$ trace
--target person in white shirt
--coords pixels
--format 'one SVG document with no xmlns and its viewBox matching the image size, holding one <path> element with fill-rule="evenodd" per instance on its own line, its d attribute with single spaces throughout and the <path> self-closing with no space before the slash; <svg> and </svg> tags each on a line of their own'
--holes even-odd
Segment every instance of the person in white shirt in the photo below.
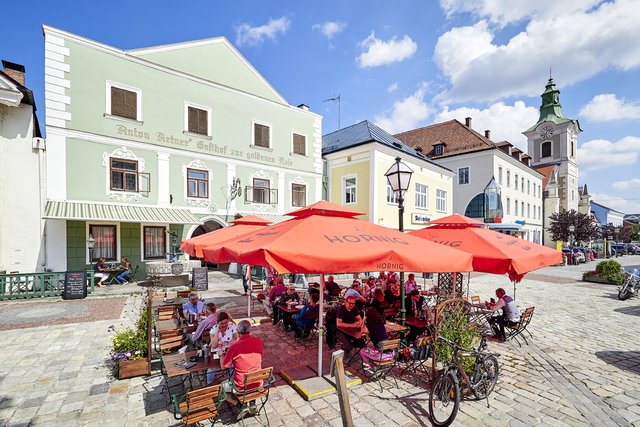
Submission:
<svg viewBox="0 0 640 427">
<path fill-rule="evenodd" d="M 495 293 L 499 300 L 495 303 L 488 303 L 487 308 L 492 311 L 495 312 L 502 309 L 502 314 L 490 318 L 489 321 L 495 334 L 495 339 L 499 341 L 505 341 L 505 325 L 512 326 L 518 323 L 520 319 L 520 314 L 514 299 L 507 295 L 503 288 L 497 288 Z"/>
</svg>

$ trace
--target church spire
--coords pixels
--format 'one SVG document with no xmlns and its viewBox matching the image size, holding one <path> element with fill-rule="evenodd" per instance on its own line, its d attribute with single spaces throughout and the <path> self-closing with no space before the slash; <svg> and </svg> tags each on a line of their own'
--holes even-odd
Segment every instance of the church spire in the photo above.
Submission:
<svg viewBox="0 0 640 427">
<path fill-rule="evenodd" d="M 559 99 L 560 91 L 556 86 L 551 74 L 551 68 L 550 70 L 550 75 L 544 91 L 541 96 L 542 102 L 539 109 L 540 113 L 537 123 L 535 124 L 525 132 L 535 130 L 540 123 L 547 122 L 552 122 L 558 125 L 567 122 L 574 122 L 578 130 L 581 130 L 577 121 L 578 120 L 572 120 L 565 117 L 562 112 L 562 107 Z"/>
</svg>

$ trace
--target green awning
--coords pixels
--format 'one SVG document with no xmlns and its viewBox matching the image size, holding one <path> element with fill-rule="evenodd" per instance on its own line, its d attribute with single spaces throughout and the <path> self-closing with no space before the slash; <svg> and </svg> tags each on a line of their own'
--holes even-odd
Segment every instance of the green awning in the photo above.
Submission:
<svg viewBox="0 0 640 427">
<path fill-rule="evenodd" d="M 47 201 L 43 218 L 48 219 L 82 220 L 93 221 L 106 221 L 152 223 L 175 224 L 201 224 L 202 222 L 187 209 L 154 207 L 125 205 L 119 204 L 104 204 L 85 202 L 55 201 Z"/>
</svg>

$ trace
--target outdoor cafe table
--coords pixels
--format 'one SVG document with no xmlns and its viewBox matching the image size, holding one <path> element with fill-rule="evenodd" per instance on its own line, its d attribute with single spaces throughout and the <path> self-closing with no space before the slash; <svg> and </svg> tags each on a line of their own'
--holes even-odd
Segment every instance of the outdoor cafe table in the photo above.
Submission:
<svg viewBox="0 0 640 427">
<path fill-rule="evenodd" d="M 488 309 L 482 304 L 472 304 L 470 308 L 469 317 L 469 322 L 477 325 L 478 330 L 482 333 L 488 333 L 492 331 L 492 329 L 489 320 L 490 318 L 499 314 L 499 313 Z"/>
<path fill-rule="evenodd" d="M 193 385 L 191 379 L 193 375 L 203 373 L 210 369 L 214 371 L 215 377 L 214 381 L 223 378 L 226 371 L 226 369 L 221 369 L 219 358 L 214 358 L 212 354 L 207 360 L 201 358 L 196 362 L 191 362 L 195 364 L 188 368 L 176 365 L 176 363 L 184 363 L 189 362 L 191 357 L 196 355 L 197 351 L 189 351 L 182 354 L 178 353 L 162 356 L 162 362 L 167 379 L 177 377 L 189 376 L 190 389 L 193 389 Z"/>
</svg>

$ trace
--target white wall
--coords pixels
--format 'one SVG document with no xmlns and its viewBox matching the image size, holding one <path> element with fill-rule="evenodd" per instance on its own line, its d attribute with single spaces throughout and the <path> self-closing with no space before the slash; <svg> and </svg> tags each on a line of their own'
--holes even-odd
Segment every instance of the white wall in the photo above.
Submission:
<svg viewBox="0 0 640 427">
<path fill-rule="evenodd" d="M 33 122 L 31 105 L 22 104 L 14 108 L 0 103 L 0 270 L 30 272 L 42 271 L 44 266 L 44 251 L 41 247 L 41 240 L 43 223 L 41 202 L 43 196 L 40 191 L 40 180 L 44 165 L 43 161 L 44 151 L 32 149 Z"/>
</svg>

